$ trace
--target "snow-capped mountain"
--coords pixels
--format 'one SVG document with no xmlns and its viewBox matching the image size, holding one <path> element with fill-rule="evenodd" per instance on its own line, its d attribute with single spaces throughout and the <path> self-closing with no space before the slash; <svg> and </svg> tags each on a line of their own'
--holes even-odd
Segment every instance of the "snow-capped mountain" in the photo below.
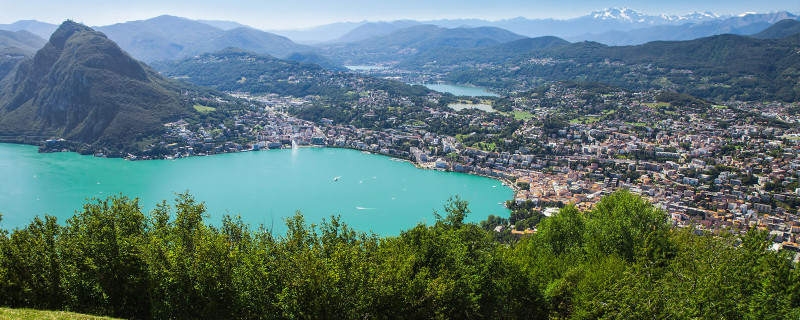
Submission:
<svg viewBox="0 0 800 320">
<path fill-rule="evenodd" d="M 586 16 L 575 19 L 578 20 L 599 20 L 604 21 L 648 25 L 678 24 L 689 23 L 696 23 L 724 18 L 711 12 L 695 12 L 682 15 L 670 15 L 666 14 L 656 15 L 647 15 L 635 10 L 628 8 L 606 8 L 606 9 L 595 11 Z"/>
<path fill-rule="evenodd" d="M 605 20 L 613 20 L 627 22 L 645 22 L 646 16 L 638 11 L 627 8 L 607 8 L 602 10 L 592 12 L 588 17 L 596 19 Z"/>
</svg>

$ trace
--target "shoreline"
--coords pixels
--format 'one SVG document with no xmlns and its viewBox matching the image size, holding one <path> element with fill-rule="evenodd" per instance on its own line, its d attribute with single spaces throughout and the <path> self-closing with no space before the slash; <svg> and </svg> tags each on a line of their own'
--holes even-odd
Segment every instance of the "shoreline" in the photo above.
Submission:
<svg viewBox="0 0 800 320">
<path fill-rule="evenodd" d="M 499 181 L 505 186 L 511 189 L 514 193 L 514 197 L 507 200 L 513 200 L 517 193 L 520 191 L 516 184 L 509 180 L 502 177 L 488 175 L 477 173 L 473 171 L 467 172 L 462 172 L 454 171 L 448 168 L 447 169 L 423 166 L 423 165 L 408 158 L 400 156 L 347 146 L 327 145 L 322 146 L 318 145 L 303 145 L 296 148 L 318 148 L 347 149 L 357 151 L 364 153 L 386 156 L 391 158 L 396 161 L 410 163 L 418 169 L 425 170 L 432 170 L 436 171 L 460 173 L 480 177 L 488 178 Z M 176 158 L 139 159 L 128 159 L 128 157 L 108 157 L 104 155 L 100 156 L 96 154 L 81 154 L 80 152 L 69 150 L 63 151 L 42 151 L 42 145 L 29 143 L 0 141 L 0 143 L 35 146 L 39 148 L 38 153 L 48 153 L 69 152 L 78 154 L 84 156 L 90 156 L 104 158 L 116 158 L 123 159 L 127 161 L 142 161 L 165 160 L 175 160 L 183 158 L 202 157 L 226 154 L 232 154 L 246 152 L 251 152 L 266 151 L 284 149 L 293 149 L 291 148 L 261 149 L 257 150 L 251 149 L 234 152 L 217 153 L 208 155 L 206 154 L 201 155 L 199 154 Z"/>
</svg>

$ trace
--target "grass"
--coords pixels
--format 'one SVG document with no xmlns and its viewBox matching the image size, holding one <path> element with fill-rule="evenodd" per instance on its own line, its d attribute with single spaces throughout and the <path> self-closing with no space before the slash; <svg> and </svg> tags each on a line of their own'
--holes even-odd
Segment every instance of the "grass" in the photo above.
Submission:
<svg viewBox="0 0 800 320">
<path fill-rule="evenodd" d="M 69 320 L 78 319 L 82 320 L 84 319 L 88 320 L 113 319 L 113 318 L 93 316 L 75 313 L 59 311 L 46 311 L 27 309 L 20 309 L 0 308 L 0 320 L 13 319 L 42 319 Z"/>
<path fill-rule="evenodd" d="M 713 108 L 718 109 L 726 109 L 729 107 L 722 105 L 713 105 Z"/>
<path fill-rule="evenodd" d="M 669 107 L 671 105 L 668 103 L 662 102 L 658 102 L 656 103 L 643 103 L 646 105 L 650 107 L 657 108 Z"/>
<path fill-rule="evenodd" d="M 625 124 L 633 126 L 645 126 L 649 125 L 647 123 L 637 122 L 633 123 L 635 122 L 625 122 Z"/>
<path fill-rule="evenodd" d="M 526 120 L 530 119 L 534 117 L 534 115 L 527 111 L 524 111 L 514 110 L 513 113 L 515 120 Z"/>
<path fill-rule="evenodd" d="M 207 113 L 217 110 L 213 107 L 211 107 L 200 105 L 201 104 L 196 104 L 193 106 L 195 110 L 201 113 Z"/>
</svg>

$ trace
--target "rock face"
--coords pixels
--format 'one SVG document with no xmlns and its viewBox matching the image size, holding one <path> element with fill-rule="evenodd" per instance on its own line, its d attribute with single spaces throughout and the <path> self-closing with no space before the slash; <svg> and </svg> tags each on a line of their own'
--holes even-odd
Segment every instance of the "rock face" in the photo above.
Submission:
<svg viewBox="0 0 800 320">
<path fill-rule="evenodd" d="M 149 67 L 132 58 L 103 34 L 83 25 L 67 20 L 52 35 L 44 47 L 37 52 L 33 58 L 19 63 L 0 83 L 0 137 L 28 136 L 40 139 L 57 137 L 101 147 L 108 147 L 118 150 L 130 150 L 137 141 L 160 132 L 163 128 L 163 123 L 193 112 L 191 106 L 181 94 L 182 85 L 163 78 Z"/>
</svg>

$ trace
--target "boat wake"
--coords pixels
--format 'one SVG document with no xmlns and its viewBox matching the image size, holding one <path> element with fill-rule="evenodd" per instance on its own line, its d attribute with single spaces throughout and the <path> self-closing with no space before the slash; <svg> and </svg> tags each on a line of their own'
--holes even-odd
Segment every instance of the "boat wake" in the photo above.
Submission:
<svg viewBox="0 0 800 320">
<path fill-rule="evenodd" d="M 357 210 L 374 210 L 377 208 L 370 208 L 360 207 L 356 207 Z"/>
</svg>

